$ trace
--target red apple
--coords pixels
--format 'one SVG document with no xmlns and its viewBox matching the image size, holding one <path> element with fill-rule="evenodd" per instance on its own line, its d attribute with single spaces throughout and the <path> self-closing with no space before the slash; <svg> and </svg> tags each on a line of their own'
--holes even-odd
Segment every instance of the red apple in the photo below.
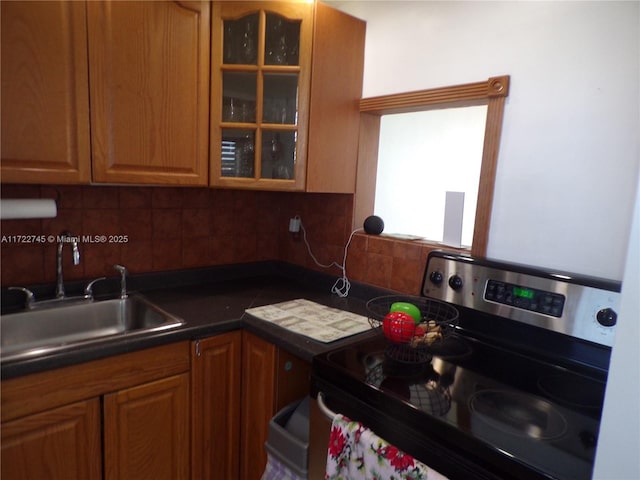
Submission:
<svg viewBox="0 0 640 480">
<path fill-rule="evenodd" d="M 399 311 L 389 313 L 384 317 L 383 324 L 383 332 L 386 338 L 395 343 L 408 343 L 414 335 L 416 325 L 412 316 L 407 313 Z"/>
</svg>

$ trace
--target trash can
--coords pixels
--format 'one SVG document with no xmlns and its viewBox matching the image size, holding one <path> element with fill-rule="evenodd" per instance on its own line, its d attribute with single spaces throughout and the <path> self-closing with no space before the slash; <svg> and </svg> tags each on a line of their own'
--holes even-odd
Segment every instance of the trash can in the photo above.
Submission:
<svg viewBox="0 0 640 480">
<path fill-rule="evenodd" d="M 306 480 L 308 476 L 309 417 L 309 396 L 301 400 L 293 403 L 281 410 L 270 420 L 268 438 L 265 444 L 268 459 L 266 468 L 261 480 Z"/>
</svg>

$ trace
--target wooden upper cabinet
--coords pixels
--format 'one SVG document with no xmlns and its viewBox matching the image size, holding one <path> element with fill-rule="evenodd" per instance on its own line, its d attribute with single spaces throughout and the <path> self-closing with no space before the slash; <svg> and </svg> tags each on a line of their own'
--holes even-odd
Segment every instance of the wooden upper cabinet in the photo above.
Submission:
<svg viewBox="0 0 640 480">
<path fill-rule="evenodd" d="M 300 2 L 214 2 L 212 14 L 211 85 L 211 186 L 257 189 L 347 193 L 355 191 L 355 182 L 360 100 L 362 84 L 365 23 L 320 3 Z"/>
<path fill-rule="evenodd" d="M 163 1 L 99 2 L 87 2 L 93 168 L 93 181 L 100 183 L 125 183 L 206 185 L 208 177 L 209 65 L 210 51 L 210 3 L 206 1 L 183 2 Z"/>
<path fill-rule="evenodd" d="M 366 23 L 317 1 L 315 7 L 314 40 L 312 63 L 312 79 L 310 97 L 309 134 L 307 179 L 306 192 L 349 193 L 355 192 L 360 120 L 359 103 L 362 93 Z"/>
<path fill-rule="evenodd" d="M 86 17 L 85 2 L 52 1 L 40 2 L 11 2 L 1 2 L 1 182 L 22 183 L 89 183 L 91 173 L 90 160 Z"/>
<path fill-rule="evenodd" d="M 306 144 L 313 13 L 313 4 L 300 2 L 215 2 L 213 7 L 212 40 L 211 111 L 211 163 L 210 182 L 211 186 L 281 190 L 304 190 L 306 174 Z"/>
</svg>

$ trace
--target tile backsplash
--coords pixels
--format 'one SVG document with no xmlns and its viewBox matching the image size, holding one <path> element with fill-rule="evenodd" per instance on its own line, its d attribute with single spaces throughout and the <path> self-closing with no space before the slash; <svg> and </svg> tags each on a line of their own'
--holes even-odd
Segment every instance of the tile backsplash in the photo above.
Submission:
<svg viewBox="0 0 640 480">
<path fill-rule="evenodd" d="M 353 194 L 320 194 L 166 187 L 35 185 L 2 185 L 2 198 L 56 198 L 59 215 L 51 219 L 2 220 L 1 271 L 2 286 L 55 282 L 56 243 L 52 242 L 34 243 L 14 242 L 9 239 L 15 235 L 56 236 L 65 230 L 82 237 L 107 236 L 107 242 L 81 242 L 81 263 L 73 266 L 68 246 L 64 252 L 65 280 L 89 279 L 105 275 L 114 277 L 113 264 L 122 263 L 133 273 L 169 270 L 276 259 L 339 275 L 338 268 L 324 269 L 315 265 L 300 237 L 294 239 L 287 231 L 289 218 L 300 214 L 314 255 L 321 263 L 342 262 L 345 244 L 351 233 Z M 350 279 L 411 294 L 418 294 L 427 253 L 431 247 L 425 244 L 357 233 L 352 239 L 347 258 L 347 274 Z"/>
</svg>

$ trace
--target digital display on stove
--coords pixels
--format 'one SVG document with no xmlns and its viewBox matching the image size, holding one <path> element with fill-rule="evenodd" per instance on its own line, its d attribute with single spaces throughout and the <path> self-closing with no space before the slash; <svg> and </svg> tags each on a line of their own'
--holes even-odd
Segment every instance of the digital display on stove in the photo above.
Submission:
<svg viewBox="0 0 640 480">
<path fill-rule="evenodd" d="M 488 280 L 486 286 L 484 296 L 485 300 L 539 313 L 556 317 L 561 317 L 563 312 L 565 301 L 565 296 L 561 294 L 535 289 L 500 281 L 492 280 Z"/>
<path fill-rule="evenodd" d="M 534 292 L 533 290 L 521 287 L 517 286 L 513 287 L 513 295 L 517 297 L 531 299 L 535 298 L 534 297 Z"/>
</svg>

